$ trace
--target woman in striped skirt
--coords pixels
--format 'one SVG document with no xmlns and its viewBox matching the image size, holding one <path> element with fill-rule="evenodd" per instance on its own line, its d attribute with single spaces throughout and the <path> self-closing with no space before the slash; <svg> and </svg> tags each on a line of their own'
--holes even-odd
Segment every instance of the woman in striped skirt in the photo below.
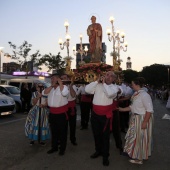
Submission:
<svg viewBox="0 0 170 170">
<path fill-rule="evenodd" d="M 151 98 L 149 94 L 145 91 L 144 87 L 145 79 L 141 77 L 138 77 L 132 81 L 132 86 L 135 91 L 131 98 L 131 104 L 129 107 L 123 108 L 119 108 L 119 111 L 123 112 L 124 111 L 131 111 L 131 116 L 129 124 L 129 128 L 127 133 L 125 137 L 126 140 L 124 148 L 124 152 L 128 154 L 128 156 L 132 159 L 128 160 L 132 163 L 141 164 L 143 164 L 143 160 L 147 160 L 150 155 L 151 157 L 151 153 L 153 141 L 152 135 L 153 119 L 153 106 Z"/>
<path fill-rule="evenodd" d="M 30 110 L 26 119 L 25 128 L 25 133 L 27 137 L 31 140 L 29 145 L 33 145 L 35 140 L 36 142 L 38 139 L 40 143 L 43 147 L 46 144 L 45 141 L 46 140 L 50 138 L 50 133 L 48 120 L 48 116 L 49 112 L 47 108 L 47 95 L 44 95 L 42 90 L 42 95 L 40 91 L 44 88 L 39 84 L 36 86 L 36 92 L 33 92 L 32 98 L 32 102 L 33 106 L 31 110 Z M 41 104 L 40 101 L 40 97 L 41 99 Z M 39 89 L 41 88 L 41 90 Z"/>
</svg>

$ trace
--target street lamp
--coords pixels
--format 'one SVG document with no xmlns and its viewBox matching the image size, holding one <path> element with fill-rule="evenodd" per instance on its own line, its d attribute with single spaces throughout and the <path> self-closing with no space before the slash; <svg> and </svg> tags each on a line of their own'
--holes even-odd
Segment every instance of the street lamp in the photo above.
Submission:
<svg viewBox="0 0 170 170">
<path fill-rule="evenodd" d="M 65 39 L 66 39 L 64 43 L 61 38 L 60 38 L 58 42 L 60 46 L 60 49 L 63 50 L 64 48 L 64 46 L 66 46 L 67 52 L 67 56 L 64 58 L 66 62 L 66 73 L 68 74 L 72 74 L 71 69 L 71 60 L 74 59 L 70 56 L 69 55 L 69 49 L 70 41 L 71 37 L 68 32 L 68 28 L 69 24 L 68 21 L 65 21 L 64 25 L 66 29 L 66 34 Z"/>
<path fill-rule="evenodd" d="M 113 22 L 114 24 L 114 18 L 111 16 L 109 19 L 111 23 L 112 29 L 111 31 L 109 27 L 106 32 L 107 32 L 108 38 L 108 39 L 110 42 L 113 41 L 113 54 L 112 52 L 113 59 L 113 63 L 114 69 L 116 69 L 117 70 L 120 65 L 121 62 L 120 57 L 120 50 L 123 50 L 125 53 L 127 50 L 127 46 L 128 46 L 127 42 L 124 42 L 125 33 L 124 32 L 120 32 L 118 29 L 115 33 L 115 28 Z M 120 45 L 124 43 L 124 46 Z"/>
<path fill-rule="evenodd" d="M 65 21 L 64 25 L 66 29 L 66 36 L 65 37 L 66 41 L 64 43 L 61 38 L 60 38 L 58 42 L 60 46 L 61 50 L 63 50 L 65 45 L 67 49 L 67 57 L 69 57 L 69 43 L 71 38 L 68 32 L 68 28 L 69 24 L 68 21 Z"/>
<path fill-rule="evenodd" d="M 2 49 L 5 47 L 0 47 L 0 85 L 1 83 L 1 59 Z"/>
<path fill-rule="evenodd" d="M 73 49 L 73 54 L 75 55 L 79 53 L 81 57 L 81 61 L 80 64 L 83 64 L 83 55 L 87 56 L 88 49 L 87 45 L 86 47 L 85 45 L 83 50 L 82 40 L 83 36 L 84 35 L 80 34 L 80 46 L 78 50 L 76 52 L 76 48 L 74 46 Z"/>
</svg>

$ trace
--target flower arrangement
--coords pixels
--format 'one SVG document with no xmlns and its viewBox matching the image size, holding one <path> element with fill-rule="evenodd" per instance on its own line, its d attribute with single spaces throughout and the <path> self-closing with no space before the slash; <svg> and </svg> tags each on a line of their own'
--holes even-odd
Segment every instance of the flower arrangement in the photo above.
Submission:
<svg viewBox="0 0 170 170">
<path fill-rule="evenodd" d="M 101 73 L 113 70 L 113 66 L 102 63 L 98 63 L 94 64 L 95 63 L 90 63 L 88 64 L 82 65 L 77 69 L 74 71 L 78 73 L 83 73 L 85 74 L 89 72 L 90 71 L 95 72 L 93 73 L 101 74 Z"/>
</svg>

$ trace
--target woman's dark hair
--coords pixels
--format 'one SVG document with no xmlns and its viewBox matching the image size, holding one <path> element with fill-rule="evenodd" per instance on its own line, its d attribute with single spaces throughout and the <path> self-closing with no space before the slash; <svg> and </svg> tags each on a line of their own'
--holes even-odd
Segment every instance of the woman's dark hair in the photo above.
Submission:
<svg viewBox="0 0 170 170">
<path fill-rule="evenodd" d="M 138 77 L 132 80 L 134 83 L 134 84 L 141 86 L 139 87 L 143 87 L 145 84 L 145 79 L 142 77 Z"/>
</svg>

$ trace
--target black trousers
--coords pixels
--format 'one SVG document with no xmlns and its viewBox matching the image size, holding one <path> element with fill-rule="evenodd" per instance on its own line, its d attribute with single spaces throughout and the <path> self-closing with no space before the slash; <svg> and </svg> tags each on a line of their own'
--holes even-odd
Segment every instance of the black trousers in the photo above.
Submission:
<svg viewBox="0 0 170 170">
<path fill-rule="evenodd" d="M 120 127 L 120 123 L 119 112 L 120 111 L 117 110 L 113 111 L 113 116 L 112 127 L 112 131 L 113 135 L 116 145 L 117 148 L 122 149 L 123 148 L 122 145 L 121 132 Z"/>
<path fill-rule="evenodd" d="M 73 110 L 74 108 L 75 114 L 73 115 L 71 114 L 72 112 L 71 108 L 69 108 L 67 113 L 68 115 L 68 120 L 70 132 L 70 141 L 72 142 L 76 142 L 76 120 L 77 116 L 76 109 L 74 106 Z"/>
<path fill-rule="evenodd" d="M 126 127 L 127 129 L 129 125 L 129 112 L 119 112 L 120 116 L 120 124 L 121 130 L 125 131 Z M 130 105 L 128 104 L 130 103 L 129 100 L 126 100 L 121 102 L 120 101 L 119 106 L 124 108 Z"/>
<path fill-rule="evenodd" d="M 49 116 L 49 120 L 51 131 L 51 137 L 52 135 L 51 144 L 52 149 L 58 149 L 58 144 L 60 141 L 60 151 L 63 151 L 64 152 L 66 148 L 67 142 L 67 137 L 68 121 L 66 115 L 68 113 L 54 114 L 50 113 Z"/>
<path fill-rule="evenodd" d="M 91 107 L 92 103 L 90 102 L 82 102 L 80 103 L 81 117 L 81 124 L 82 128 L 87 128 L 88 126 L 90 114 Z"/>
<path fill-rule="evenodd" d="M 31 99 L 29 100 L 22 100 L 22 111 L 24 112 L 25 111 L 29 112 L 30 108 L 31 108 L 31 104 L 29 103 L 31 103 Z"/>
<path fill-rule="evenodd" d="M 91 122 L 93 134 L 95 142 L 95 148 L 96 152 L 98 152 L 102 153 L 103 157 L 104 158 L 108 158 L 109 156 L 110 140 L 110 119 L 106 118 L 106 116 L 102 116 L 95 114 L 97 113 L 92 112 L 91 118 Z"/>
</svg>

